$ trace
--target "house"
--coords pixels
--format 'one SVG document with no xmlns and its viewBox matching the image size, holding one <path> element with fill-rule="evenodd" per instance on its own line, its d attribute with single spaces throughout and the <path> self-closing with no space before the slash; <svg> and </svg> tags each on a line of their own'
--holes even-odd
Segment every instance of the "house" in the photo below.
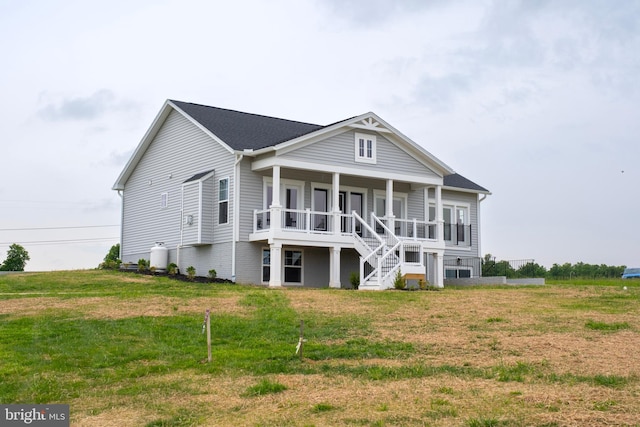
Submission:
<svg viewBox="0 0 640 427">
<path fill-rule="evenodd" d="M 113 186 L 122 197 L 121 260 L 135 264 L 141 258 L 149 259 L 154 242 L 162 242 L 168 250 L 168 262 L 175 262 L 181 271 L 192 265 L 201 277 L 214 268 L 219 276 L 241 283 L 263 284 L 268 286 L 351 287 L 350 278 L 358 272 L 361 290 L 391 288 L 397 271 L 407 278 L 424 279 L 441 288 L 445 277 L 476 277 L 481 269 L 461 260 L 480 259 L 480 203 L 490 192 L 458 174 L 440 160 L 371 112 L 323 126 L 178 101 L 167 100 Z M 445 268 L 445 257 L 456 261 Z"/>
</svg>

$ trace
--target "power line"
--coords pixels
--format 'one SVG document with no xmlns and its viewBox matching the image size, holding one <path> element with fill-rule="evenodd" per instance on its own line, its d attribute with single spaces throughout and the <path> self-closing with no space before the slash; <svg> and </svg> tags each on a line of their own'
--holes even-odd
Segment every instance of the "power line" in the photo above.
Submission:
<svg viewBox="0 0 640 427">
<path fill-rule="evenodd" d="M 118 225 L 100 225 L 78 226 L 71 226 L 49 227 L 42 227 L 20 228 L 1 228 L 0 231 L 24 231 L 45 230 L 49 230 L 72 229 L 76 229 L 99 228 L 120 227 L 119 223 Z"/>
<path fill-rule="evenodd" d="M 64 240 L 56 240 L 42 241 L 4 242 L 0 242 L 0 246 L 10 245 L 15 243 L 22 245 L 53 245 L 70 244 L 91 243 L 108 242 L 116 240 L 119 240 L 119 237 L 107 237 L 103 238 L 76 239 Z"/>
</svg>

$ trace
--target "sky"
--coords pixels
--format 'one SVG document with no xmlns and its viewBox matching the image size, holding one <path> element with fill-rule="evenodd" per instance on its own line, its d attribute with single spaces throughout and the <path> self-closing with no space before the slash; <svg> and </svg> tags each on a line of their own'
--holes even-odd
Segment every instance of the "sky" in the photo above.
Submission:
<svg viewBox="0 0 640 427">
<path fill-rule="evenodd" d="M 112 185 L 167 98 L 319 124 L 328 124 L 371 111 L 466 177 L 492 191 L 482 203 L 482 252 L 504 260 L 532 259 L 548 268 L 559 262 L 640 266 L 640 0 L 488 1 L 296 0 L 247 1 L 147 0 L 74 1 L 0 0 L 0 95 L 0 262 L 11 243 L 20 243 L 29 253 L 28 272 L 96 267 L 119 238 L 120 200 Z"/>
</svg>

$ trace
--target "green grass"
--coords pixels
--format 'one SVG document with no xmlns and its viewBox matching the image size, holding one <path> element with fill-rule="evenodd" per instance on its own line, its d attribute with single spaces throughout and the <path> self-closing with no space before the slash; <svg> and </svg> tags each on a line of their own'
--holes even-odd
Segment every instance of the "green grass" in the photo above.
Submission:
<svg viewBox="0 0 640 427">
<path fill-rule="evenodd" d="M 547 361 L 533 360 L 521 349 L 513 349 L 507 336 L 524 337 L 550 332 L 588 339 L 607 339 L 624 330 L 634 340 L 638 329 L 631 316 L 640 313 L 640 288 L 631 285 L 626 292 L 617 286 L 557 285 L 550 287 L 512 288 L 507 287 L 448 289 L 438 292 L 352 292 L 332 290 L 274 290 L 250 286 L 186 283 L 165 278 L 115 272 L 80 271 L 0 276 L 0 305 L 27 303 L 35 297 L 47 297 L 38 309 L 0 313 L 0 403 L 68 403 L 89 408 L 75 416 L 97 416 L 119 407 L 143 411 L 135 425 L 158 426 L 191 426 L 211 424 L 212 414 L 223 419 L 248 416 L 256 405 L 273 398 L 279 410 L 243 417 L 246 425 L 301 425 L 294 416 L 282 416 L 278 412 L 304 413 L 309 419 L 306 425 L 438 425 L 497 426 L 524 425 L 528 415 L 562 412 L 566 409 L 559 398 L 541 402 L 531 399 L 529 383 L 540 389 L 569 389 L 578 385 L 605 390 L 610 399 L 584 402 L 585 412 L 606 416 L 633 405 L 625 398 L 640 382 L 635 374 L 567 371 Z M 171 297 L 169 309 L 162 315 L 96 316 L 81 307 L 86 302 L 109 296 L 109 304 L 135 303 L 142 307 L 148 298 Z M 510 300 L 524 299 L 523 312 L 536 314 L 536 301 L 547 304 L 530 323 L 519 322 L 519 313 L 511 308 L 494 307 L 481 316 L 455 311 L 460 301 L 492 298 L 492 292 L 509 293 Z M 203 310 L 184 311 L 184 307 L 230 296 L 239 310 L 211 310 L 212 363 L 206 363 L 206 337 L 202 332 Z M 220 380 L 240 383 L 230 408 L 218 408 L 225 402 L 203 405 L 200 400 L 223 391 L 210 389 Z M 305 399 L 292 384 L 322 384 L 325 391 L 351 387 L 349 396 L 338 401 L 329 391 L 301 404 L 297 399 Z M 324 310 L 293 303 L 302 300 L 307 292 L 323 305 L 322 297 L 364 309 Z M 436 345 L 442 329 L 448 334 L 468 334 L 471 340 L 449 347 Z M 373 402 L 367 412 L 352 409 L 365 402 L 370 390 L 384 389 L 384 398 Z M 304 360 L 295 355 L 301 319 L 305 327 Z M 488 363 L 474 364 L 474 351 L 484 352 Z M 46 307 L 48 299 L 65 302 L 64 309 Z M 431 394 L 421 400 L 413 395 L 426 389 Z"/>
<path fill-rule="evenodd" d="M 585 323 L 585 327 L 592 330 L 605 331 L 615 331 L 627 329 L 630 329 L 630 325 L 626 322 L 618 322 L 608 323 L 599 321 L 589 320 Z"/>
<path fill-rule="evenodd" d="M 285 385 L 272 381 L 268 379 L 262 379 L 258 385 L 252 386 L 247 389 L 243 395 L 251 397 L 267 395 L 268 394 L 273 394 L 280 393 L 288 389 Z"/>
</svg>

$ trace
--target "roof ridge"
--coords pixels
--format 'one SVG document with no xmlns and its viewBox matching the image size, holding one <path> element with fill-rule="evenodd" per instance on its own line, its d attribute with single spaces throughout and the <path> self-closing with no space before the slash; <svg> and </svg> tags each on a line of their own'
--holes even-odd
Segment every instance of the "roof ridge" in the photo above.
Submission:
<svg viewBox="0 0 640 427">
<path fill-rule="evenodd" d="M 236 113 L 258 117 L 270 119 L 278 120 L 306 125 L 315 126 L 326 127 L 326 126 L 313 123 L 305 122 L 296 120 L 286 119 L 278 117 L 255 113 L 246 112 L 232 109 L 219 107 L 197 103 L 181 101 L 172 99 L 168 100 L 173 103 L 186 104 L 202 107 L 215 109 L 218 110 Z"/>
</svg>

